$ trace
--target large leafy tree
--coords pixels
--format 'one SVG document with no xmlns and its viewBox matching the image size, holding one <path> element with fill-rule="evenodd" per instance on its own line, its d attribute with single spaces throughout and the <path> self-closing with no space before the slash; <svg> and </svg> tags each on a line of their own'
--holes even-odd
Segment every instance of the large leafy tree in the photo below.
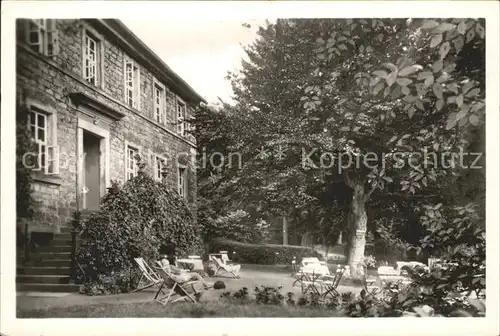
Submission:
<svg viewBox="0 0 500 336">
<path fill-rule="evenodd" d="M 484 119 L 484 22 L 472 19 L 405 20 L 401 19 L 356 19 L 352 20 L 281 20 L 260 29 L 257 41 L 246 49 L 249 60 L 242 63 L 241 72 L 232 76 L 237 105 L 231 109 L 233 133 L 232 148 L 242 154 L 243 169 L 227 169 L 216 186 L 223 197 L 242 200 L 262 211 L 280 215 L 301 214 L 311 222 L 322 223 L 319 232 L 332 232 L 332 219 L 338 217 L 337 209 L 347 208 L 348 215 L 346 223 L 348 260 L 353 276 L 360 276 L 360 266 L 364 254 L 368 224 L 367 203 L 387 205 L 391 202 L 406 202 L 411 212 L 427 211 L 424 204 L 432 201 L 439 210 L 444 199 L 451 203 L 449 183 L 464 181 L 464 176 L 472 174 L 480 182 L 485 177 L 463 168 L 464 162 L 472 163 L 471 158 L 453 154 L 465 151 L 472 145 L 471 140 L 481 129 Z M 464 194 L 464 190 L 455 190 L 451 195 Z M 479 194 L 485 189 L 478 188 L 474 193 Z M 345 187 L 351 196 L 346 199 Z"/>
<path fill-rule="evenodd" d="M 347 154 L 348 159 L 362 158 L 362 165 L 349 163 L 343 171 L 346 183 L 354 191 L 349 218 L 349 245 L 348 260 L 351 270 L 357 269 L 364 253 L 367 219 L 365 205 L 376 190 L 397 192 L 393 180 L 401 186 L 401 191 L 415 194 L 432 183 L 432 188 L 443 188 L 437 178 L 460 174 L 464 169 L 463 156 L 452 155 L 469 145 L 467 134 L 471 127 L 477 127 L 484 117 L 484 23 L 470 19 L 438 20 L 342 20 L 326 23 L 322 34 L 317 38 L 315 78 L 311 79 L 303 97 L 306 112 L 327 128 L 327 132 L 342 146 L 338 159 Z M 478 57 L 471 62 L 470 53 Z M 336 167 L 344 167 L 339 159 Z"/>
</svg>

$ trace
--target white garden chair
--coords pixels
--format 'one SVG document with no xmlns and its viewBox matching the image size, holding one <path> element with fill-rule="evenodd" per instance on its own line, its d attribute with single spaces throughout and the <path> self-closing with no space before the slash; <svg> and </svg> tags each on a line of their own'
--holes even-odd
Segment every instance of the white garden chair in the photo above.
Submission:
<svg viewBox="0 0 500 336">
<path fill-rule="evenodd" d="M 162 262 L 157 262 L 158 266 L 157 269 L 163 280 L 161 286 L 157 292 L 154 299 L 163 305 L 167 305 L 169 303 L 173 303 L 182 300 L 186 300 L 192 303 L 197 303 L 196 296 L 200 293 L 203 286 L 200 281 L 189 281 L 181 283 L 175 280 L 175 276 L 168 272 L 168 268 L 163 268 Z M 162 293 L 164 288 L 169 288 L 168 294 L 162 297 L 158 298 L 161 291 Z M 179 296 L 171 301 L 169 300 L 174 297 Z M 189 293 L 190 290 L 193 293 Z"/>
<path fill-rule="evenodd" d="M 135 292 L 143 290 L 154 286 L 160 288 L 163 282 L 163 279 L 146 263 L 142 257 L 137 258 L 133 258 L 138 265 L 142 273 L 137 288 L 133 291 Z"/>
<path fill-rule="evenodd" d="M 214 255 L 209 256 L 213 262 L 214 260 L 216 267 L 216 271 L 215 269 L 214 276 L 215 276 L 221 271 L 223 271 L 231 277 L 234 278 L 239 278 L 238 274 L 240 270 L 241 266 L 236 264 L 232 265 L 228 265 L 226 264 L 220 259 Z"/>
</svg>

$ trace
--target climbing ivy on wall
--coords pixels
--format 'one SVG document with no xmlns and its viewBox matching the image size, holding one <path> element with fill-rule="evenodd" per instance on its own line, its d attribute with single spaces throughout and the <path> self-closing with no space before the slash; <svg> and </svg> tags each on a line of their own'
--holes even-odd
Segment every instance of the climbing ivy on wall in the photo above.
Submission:
<svg viewBox="0 0 500 336">
<path fill-rule="evenodd" d="M 23 159 L 26 153 L 35 152 L 35 147 L 31 138 L 29 130 L 27 126 L 27 109 L 21 106 L 17 106 L 16 111 L 17 116 L 16 125 L 16 202 L 17 218 L 31 219 L 33 216 L 36 203 L 32 195 L 33 191 L 32 185 L 33 181 L 31 174 L 32 169 L 30 168 L 31 164 Z"/>
</svg>

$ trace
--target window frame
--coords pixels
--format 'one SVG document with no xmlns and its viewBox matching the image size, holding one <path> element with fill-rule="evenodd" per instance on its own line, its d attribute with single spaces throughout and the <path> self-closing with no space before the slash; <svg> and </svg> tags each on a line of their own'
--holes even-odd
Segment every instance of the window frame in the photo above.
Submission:
<svg viewBox="0 0 500 336">
<path fill-rule="evenodd" d="M 126 141 L 125 144 L 125 159 L 124 157 L 125 182 L 126 182 L 135 177 L 136 177 L 139 171 L 137 164 L 137 162 L 134 157 L 131 158 L 129 154 L 130 154 L 129 150 L 131 150 L 135 151 L 135 152 L 134 156 L 141 153 L 139 146 L 136 145 L 132 143 Z M 130 169 L 130 168 L 129 164 L 133 159 L 134 163 L 133 169 Z M 130 177 L 129 176 L 130 172 L 134 176 Z"/>
<path fill-rule="evenodd" d="M 87 24 L 85 22 L 82 27 L 82 77 L 86 82 L 99 88 L 104 89 L 105 78 L 104 63 L 104 40 L 101 34 Z M 87 38 L 93 40 L 96 46 L 95 55 L 95 83 L 93 83 L 86 77 L 86 73 L 87 65 L 86 66 L 88 48 L 87 47 Z"/>
<path fill-rule="evenodd" d="M 152 153 L 151 156 L 153 160 L 152 164 L 153 168 L 153 178 L 158 181 L 161 182 L 163 177 L 162 176 L 162 169 L 160 170 L 158 170 L 158 162 L 159 160 L 163 161 L 163 165 L 164 165 L 162 168 L 166 166 L 167 162 L 167 158 L 161 155 L 156 154 Z"/>
<path fill-rule="evenodd" d="M 133 108 L 140 111 L 140 69 L 137 63 L 126 55 L 124 58 L 124 67 L 123 71 L 124 85 L 124 99 L 125 103 L 128 107 Z M 128 72 L 127 67 L 129 63 L 132 67 L 131 74 L 132 72 L 132 77 L 129 81 L 128 76 Z M 127 96 L 131 90 L 132 94 L 132 97 Z M 129 104 L 130 97 L 132 100 L 132 105 Z M 132 86 L 128 85 L 132 83 Z"/>
<path fill-rule="evenodd" d="M 187 181 L 187 177 L 188 167 L 184 165 L 179 164 L 177 167 L 177 191 L 180 196 L 186 199 L 187 199 L 188 194 Z"/>
<path fill-rule="evenodd" d="M 153 120 L 159 124 L 166 125 L 167 121 L 166 110 L 166 87 L 162 83 L 155 79 L 153 82 Z M 160 97 L 157 97 L 156 93 L 158 88 L 160 92 Z M 160 111 L 159 120 L 158 120 L 158 107 Z M 159 104 L 157 103 L 159 99 Z"/>
<path fill-rule="evenodd" d="M 185 137 L 186 135 L 187 126 L 187 122 L 185 121 L 187 118 L 187 106 L 186 102 L 179 97 L 177 95 L 176 100 L 176 118 L 177 124 L 176 122 L 177 127 L 176 130 L 178 135 Z M 184 108 L 182 112 L 181 114 L 179 108 L 181 104 Z"/>
<path fill-rule="evenodd" d="M 59 175 L 59 149 L 57 145 L 57 113 L 55 109 L 28 98 L 26 104 L 28 112 L 27 125 L 33 140 L 37 147 L 37 161 L 35 167 L 32 167 L 32 171 L 37 172 L 42 172 L 46 175 Z M 44 121 L 44 125 L 43 129 L 45 134 L 44 141 L 38 140 L 38 132 L 42 128 L 38 126 L 39 122 L 39 116 L 43 116 Z M 33 114 L 35 117 L 35 135 L 31 134 L 32 125 L 31 120 Z"/>
<path fill-rule="evenodd" d="M 26 19 L 25 24 L 25 41 L 32 50 L 43 55 L 50 57 L 57 55 L 59 52 L 59 39 L 57 27 L 57 19 Z M 36 41 L 31 40 L 31 36 L 36 36 Z"/>
</svg>

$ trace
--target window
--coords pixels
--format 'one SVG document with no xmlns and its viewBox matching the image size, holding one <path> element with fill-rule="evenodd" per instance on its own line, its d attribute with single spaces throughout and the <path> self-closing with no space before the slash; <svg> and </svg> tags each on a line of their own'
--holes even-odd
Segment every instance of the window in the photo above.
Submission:
<svg viewBox="0 0 500 336">
<path fill-rule="evenodd" d="M 165 113 L 165 92 L 164 88 L 158 83 L 154 83 L 154 118 L 156 122 L 160 123 L 164 123 L 166 122 Z"/>
<path fill-rule="evenodd" d="M 56 20 L 52 19 L 29 19 L 26 23 L 26 43 L 35 51 L 39 53 L 43 54 L 47 56 L 53 56 L 58 54 L 59 50 L 59 45 L 58 32 L 56 26 Z"/>
<path fill-rule="evenodd" d="M 137 176 L 138 170 L 137 162 L 136 157 L 139 153 L 139 152 L 136 148 L 129 146 L 127 146 L 126 159 L 126 180 L 129 180 L 136 176 Z"/>
<path fill-rule="evenodd" d="M 156 155 L 153 155 L 153 156 L 154 178 L 159 181 L 162 181 L 162 175 L 163 167 L 164 167 L 166 163 L 166 159 Z"/>
<path fill-rule="evenodd" d="M 59 173 L 59 167 L 58 162 L 59 156 L 58 147 L 52 145 L 53 136 L 51 127 L 49 127 L 54 119 L 54 117 L 50 114 L 45 112 L 37 107 L 31 106 L 28 115 L 28 125 L 32 138 L 36 145 L 37 155 L 30 155 L 36 157 L 36 162 L 30 165 L 34 171 L 44 171 L 44 173 L 50 175 Z"/>
<path fill-rule="evenodd" d="M 187 172 L 185 167 L 178 167 L 178 191 L 179 195 L 185 198 L 187 195 L 187 189 L 186 176 L 186 172 Z"/>
<path fill-rule="evenodd" d="M 139 69 L 135 63 L 129 59 L 125 59 L 125 69 L 124 67 L 125 75 L 124 73 L 125 81 L 125 101 L 127 105 L 133 108 L 139 109 L 140 103 L 140 74 Z"/>
<path fill-rule="evenodd" d="M 88 33 L 85 33 L 84 40 L 84 68 L 83 72 L 84 78 L 87 82 L 96 86 L 100 85 L 101 79 L 100 67 L 101 59 L 100 61 L 101 56 L 100 51 L 101 44 L 99 40 Z"/>
<path fill-rule="evenodd" d="M 182 136 L 185 136 L 187 128 L 186 129 L 187 124 L 185 120 L 186 120 L 186 105 L 183 101 L 178 98 L 177 101 L 177 133 Z"/>
</svg>

